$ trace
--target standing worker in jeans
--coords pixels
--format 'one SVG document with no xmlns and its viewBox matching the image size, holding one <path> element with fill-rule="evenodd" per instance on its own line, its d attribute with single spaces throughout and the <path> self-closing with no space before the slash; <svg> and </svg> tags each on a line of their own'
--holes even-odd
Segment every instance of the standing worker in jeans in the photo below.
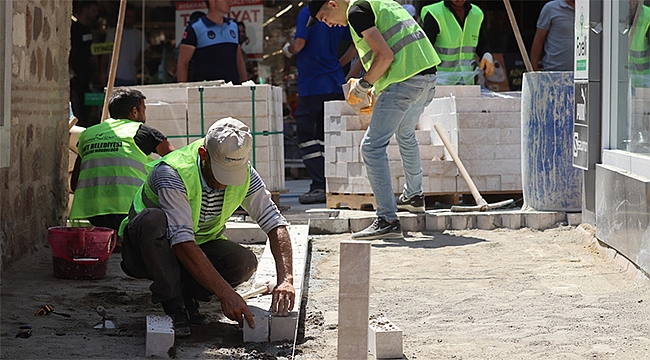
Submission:
<svg viewBox="0 0 650 360">
<path fill-rule="evenodd" d="M 301 204 L 326 203 L 324 163 L 324 102 L 334 100 L 344 100 L 342 85 L 346 81 L 342 65 L 350 61 L 355 54 L 353 45 L 339 61 L 337 54 L 341 40 L 352 41 L 347 27 L 330 28 L 324 24 L 317 24 L 309 29 L 307 25 L 310 15 L 308 7 L 304 7 L 298 15 L 294 39 L 283 47 L 283 53 L 289 58 L 296 56 L 296 62 L 298 69 L 298 104 L 296 112 L 297 137 L 303 162 L 312 180 L 309 191 L 298 198 Z"/>
<path fill-rule="evenodd" d="M 161 132 L 144 124 L 146 120 L 145 96 L 139 90 L 129 89 L 118 89 L 110 95 L 108 109 L 112 118 L 84 130 L 79 136 L 78 153 L 71 179 L 71 189 L 75 192 L 70 215 L 71 220 L 87 219 L 92 225 L 110 228 L 117 231 L 121 222 L 127 215 L 134 195 L 146 177 L 145 164 L 153 160 L 149 155 L 154 152 L 163 156 L 175 149 Z"/>
<path fill-rule="evenodd" d="M 437 68 L 437 84 L 442 85 L 473 85 L 476 74 L 473 69 L 475 54 L 481 58 L 479 68 L 485 71 L 485 76 L 489 78 L 494 73 L 494 66 L 492 54 L 488 51 L 488 43 L 483 26 L 484 15 L 481 9 L 465 0 L 445 0 L 430 5 L 424 6 L 421 11 L 421 17 L 423 21 L 423 29 L 440 57 L 441 61 Z"/>
<path fill-rule="evenodd" d="M 349 80 L 350 88 L 347 101 L 354 105 L 371 95 L 379 98 L 375 101 L 370 123 L 362 141 L 361 150 L 377 206 L 377 219 L 367 228 L 352 235 L 353 239 L 399 238 L 403 236 L 396 212 L 398 208 L 421 213 L 425 208 L 422 184 L 422 170 L 418 143 L 415 134 L 415 127 L 424 109 L 434 97 L 436 78 L 436 65 L 440 64 L 440 59 L 424 32 L 409 13 L 398 3 L 392 0 L 312 0 L 309 4 L 311 17 L 310 26 L 320 20 L 331 27 L 349 25 L 354 44 L 366 73 L 362 78 Z M 394 133 L 399 147 L 406 179 L 402 195 L 396 200 L 393 194 L 386 148 Z"/>
</svg>

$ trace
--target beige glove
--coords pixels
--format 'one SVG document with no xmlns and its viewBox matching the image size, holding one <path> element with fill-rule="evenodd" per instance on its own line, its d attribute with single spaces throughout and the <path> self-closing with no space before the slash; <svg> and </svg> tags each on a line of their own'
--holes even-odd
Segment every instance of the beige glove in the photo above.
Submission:
<svg viewBox="0 0 650 360">
<path fill-rule="evenodd" d="M 373 109 L 375 101 L 375 97 L 374 92 L 370 91 L 368 94 L 367 98 L 369 105 L 369 106 L 361 108 L 360 111 L 361 114 L 372 114 Z"/>
<path fill-rule="evenodd" d="M 356 105 L 368 100 L 369 94 L 373 86 L 365 81 L 360 81 L 363 79 L 356 78 L 352 78 L 348 80 L 347 84 L 351 86 L 348 95 L 347 102 L 351 105 Z"/>
<path fill-rule="evenodd" d="M 486 78 L 487 78 L 491 77 L 494 72 L 495 67 L 494 64 L 492 55 L 488 52 L 486 52 L 480 62 L 479 68 L 483 70 L 484 70 Z"/>
</svg>

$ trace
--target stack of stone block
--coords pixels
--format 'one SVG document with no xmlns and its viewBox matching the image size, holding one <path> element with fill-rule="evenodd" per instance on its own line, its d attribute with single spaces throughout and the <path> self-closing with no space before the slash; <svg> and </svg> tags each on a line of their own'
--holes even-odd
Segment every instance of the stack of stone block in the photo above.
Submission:
<svg viewBox="0 0 650 360">
<path fill-rule="evenodd" d="M 282 89 L 271 85 L 257 85 L 253 87 L 248 85 L 226 86 L 216 82 L 203 82 L 201 83 L 190 83 L 140 86 L 135 88 L 143 92 L 146 97 L 147 124 L 163 132 L 177 149 L 204 136 L 211 124 L 224 117 L 233 117 L 245 123 L 252 130 L 254 141 L 254 150 L 251 154 L 250 161 L 261 176 L 270 192 L 285 192 L 283 119 L 282 114 Z M 254 122 L 253 119 L 253 98 L 254 100 Z"/>
<path fill-rule="evenodd" d="M 433 127 L 433 123 L 440 123 L 480 191 L 509 193 L 521 191 L 520 106 L 520 97 L 516 94 L 494 97 L 482 97 L 479 86 L 439 86 L 436 91 L 436 97 L 423 113 L 416 129 L 423 169 L 423 190 L 426 195 L 441 195 L 469 193 L 469 189 Z M 359 115 L 344 101 L 332 101 L 325 104 L 325 174 L 328 194 L 373 194 L 359 148 L 369 121 L 369 115 Z M 398 146 L 393 136 L 387 148 L 387 155 L 390 168 L 393 191 L 396 195 L 402 192 L 405 180 Z"/>
</svg>

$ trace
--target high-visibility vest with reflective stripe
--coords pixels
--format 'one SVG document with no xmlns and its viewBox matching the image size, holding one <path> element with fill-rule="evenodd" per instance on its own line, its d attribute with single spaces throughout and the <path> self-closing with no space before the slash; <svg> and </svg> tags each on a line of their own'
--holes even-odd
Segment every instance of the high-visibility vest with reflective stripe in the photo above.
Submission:
<svg viewBox="0 0 650 360">
<path fill-rule="evenodd" d="M 403 81 L 415 75 L 440 63 L 439 58 L 423 30 L 406 10 L 398 3 L 392 0 L 367 0 L 371 7 L 375 16 L 375 24 L 394 54 L 394 59 L 384 74 L 374 84 L 374 91 L 378 94 L 390 84 Z M 351 34 L 360 59 L 366 71 L 370 69 L 374 59 L 374 55 L 370 47 L 364 39 L 357 35 L 356 31 L 350 26 Z M 348 10 L 352 6 L 359 0 L 354 0 L 349 3 Z"/>
<path fill-rule="evenodd" d="M 198 148 L 205 142 L 202 138 L 180 149 L 175 150 L 164 157 L 147 164 L 146 168 L 148 173 L 160 162 L 166 163 L 178 172 L 185 187 L 192 212 L 192 217 L 196 243 L 200 245 L 208 241 L 218 239 L 226 239 L 223 235 L 226 222 L 242 203 L 248 191 L 250 184 L 250 164 L 246 182 L 242 185 L 226 187 L 221 213 L 214 227 L 201 232 L 198 225 L 200 216 L 202 197 L 202 184 L 198 162 Z M 159 197 L 151 188 L 147 181 L 138 190 L 133 201 L 133 208 L 135 214 L 131 213 L 122 221 L 119 231 L 121 237 L 131 217 L 149 207 L 160 207 Z"/>
<path fill-rule="evenodd" d="M 95 216 L 113 214 L 127 214 L 134 196 L 146 177 L 145 164 L 153 160 L 136 145 L 134 138 L 142 123 L 124 119 L 109 119 L 99 124 L 88 128 L 79 135 L 78 151 L 81 158 L 81 167 L 69 219 L 84 219 Z"/>
<path fill-rule="evenodd" d="M 633 38 L 630 44 L 630 48 L 628 57 L 630 78 L 632 87 L 650 87 L 650 49 L 648 44 L 647 33 L 650 26 L 650 8 L 644 5 L 638 18 Z"/>
<path fill-rule="evenodd" d="M 443 85 L 456 85 L 462 78 L 467 85 L 474 84 L 474 75 L 472 67 L 472 62 L 474 59 L 478 42 L 480 27 L 484 17 L 482 10 L 473 4 L 466 16 L 464 24 L 464 28 L 461 28 L 452 11 L 444 5 L 443 1 L 426 6 L 421 9 L 421 18 L 424 19 L 427 13 L 431 14 L 439 24 L 440 32 L 435 39 L 434 47 L 439 56 L 442 61 L 438 67 L 438 84 Z"/>
</svg>

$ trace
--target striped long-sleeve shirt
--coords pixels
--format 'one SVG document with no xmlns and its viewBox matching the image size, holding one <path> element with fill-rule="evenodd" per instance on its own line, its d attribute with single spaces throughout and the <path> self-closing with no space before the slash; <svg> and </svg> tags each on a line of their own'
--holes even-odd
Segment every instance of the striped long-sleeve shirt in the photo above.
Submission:
<svg viewBox="0 0 650 360">
<path fill-rule="evenodd" d="M 194 241 L 194 234 L 192 216 L 192 211 L 185 186 L 179 174 L 171 167 L 164 163 L 160 163 L 152 171 L 148 178 L 149 187 L 158 195 L 161 208 L 166 214 L 168 222 L 167 235 L 171 246 L 187 241 Z M 259 174 L 251 167 L 250 178 L 250 186 L 241 206 L 246 210 L 253 220 L 257 222 L 261 229 L 266 233 L 281 225 L 289 225 L 279 211 Z M 202 185 L 202 200 L 198 228 L 208 228 L 215 225 L 222 208 L 225 190 L 210 189 L 201 175 Z"/>
</svg>

